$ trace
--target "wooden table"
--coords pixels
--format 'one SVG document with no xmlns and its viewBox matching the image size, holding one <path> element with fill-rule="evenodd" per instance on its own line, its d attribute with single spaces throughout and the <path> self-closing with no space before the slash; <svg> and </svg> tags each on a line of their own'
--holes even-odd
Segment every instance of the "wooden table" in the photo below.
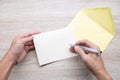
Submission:
<svg viewBox="0 0 120 80">
<path fill-rule="evenodd" d="M 108 46 L 102 55 L 104 60 L 107 71 L 110 73 L 114 80 L 120 80 L 120 30 L 120 0 L 0 0 L 0 59 L 3 57 L 9 48 L 11 42 L 15 35 L 28 32 L 39 31 L 43 32 L 57 29 L 62 28 L 67 26 L 80 9 L 88 7 L 110 7 L 112 10 L 113 17 L 116 28 L 117 34 Z M 81 61 L 79 57 L 75 57 L 67 59 L 62 60 L 45 66 L 41 68 L 38 64 L 37 57 L 35 53 L 35 51 L 31 51 L 23 62 L 15 66 L 12 71 L 10 75 L 9 80 L 94 80 L 94 76 L 89 72 Z"/>
</svg>

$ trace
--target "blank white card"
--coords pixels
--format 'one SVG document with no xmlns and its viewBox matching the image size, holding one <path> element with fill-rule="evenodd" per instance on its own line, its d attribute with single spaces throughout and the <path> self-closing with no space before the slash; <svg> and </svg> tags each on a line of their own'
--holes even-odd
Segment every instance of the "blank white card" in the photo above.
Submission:
<svg viewBox="0 0 120 80">
<path fill-rule="evenodd" d="M 46 32 L 39 34 L 35 35 L 33 41 L 34 39 L 34 43 L 38 59 L 39 64 L 42 65 L 50 63 L 56 61 L 67 58 L 72 57 L 77 55 L 75 54 L 74 54 L 69 51 L 70 45 L 70 44 L 74 44 L 76 41 L 75 42 L 75 37 L 73 31 L 74 30 L 69 27 L 67 27 L 65 28 L 53 31 Z"/>
</svg>

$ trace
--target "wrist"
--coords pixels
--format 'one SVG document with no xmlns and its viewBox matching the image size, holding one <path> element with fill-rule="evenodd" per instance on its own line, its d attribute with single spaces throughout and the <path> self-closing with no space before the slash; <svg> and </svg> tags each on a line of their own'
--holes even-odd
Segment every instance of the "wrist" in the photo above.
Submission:
<svg viewBox="0 0 120 80">
<path fill-rule="evenodd" d="M 11 54 L 9 52 L 7 53 L 6 54 L 3 58 L 4 59 L 0 60 L 0 73 L 1 71 L 0 76 L 0 80 L 7 80 L 10 73 L 10 72 L 14 66 L 15 63 L 16 65 L 16 62 L 13 58 Z"/>
<path fill-rule="evenodd" d="M 97 80 L 112 80 L 112 77 L 105 71 L 107 70 L 100 70 L 94 74 L 96 76 Z"/>
<path fill-rule="evenodd" d="M 11 52 L 7 52 L 7 55 L 6 53 L 5 60 L 6 58 L 9 62 L 10 63 L 14 65 L 17 63 L 15 58 L 14 57 Z"/>
</svg>

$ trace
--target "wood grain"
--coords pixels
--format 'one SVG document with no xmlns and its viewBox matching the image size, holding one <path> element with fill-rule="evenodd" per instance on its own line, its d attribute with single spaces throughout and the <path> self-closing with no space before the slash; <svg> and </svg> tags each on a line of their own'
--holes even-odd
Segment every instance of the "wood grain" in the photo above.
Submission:
<svg viewBox="0 0 120 80">
<path fill-rule="evenodd" d="M 104 60 L 105 64 L 107 70 L 113 78 L 115 80 L 120 80 L 120 47 L 119 49 L 120 41 L 120 26 L 119 28 L 120 22 L 120 9 L 119 11 L 120 5 L 120 0 L 0 0 L 0 59 L 2 59 L 2 58 L 9 48 L 11 42 L 14 37 L 15 36 L 19 34 L 28 32 L 39 31 L 43 32 L 57 29 L 62 28 L 67 26 L 80 9 L 88 7 L 110 7 L 112 11 L 113 17 L 117 32 L 115 37 L 114 38 L 108 46 L 102 55 Z M 93 75 L 89 72 L 81 61 L 79 57 L 77 57 L 66 59 L 41 67 L 39 67 L 36 54 L 35 55 L 35 51 L 31 51 L 23 62 L 15 66 L 12 71 L 10 75 L 9 80 L 95 80 Z"/>
</svg>

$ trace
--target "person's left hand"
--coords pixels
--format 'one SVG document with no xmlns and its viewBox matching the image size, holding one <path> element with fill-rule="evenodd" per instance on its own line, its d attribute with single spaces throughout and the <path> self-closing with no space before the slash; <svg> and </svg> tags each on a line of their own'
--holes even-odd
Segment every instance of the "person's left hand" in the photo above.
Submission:
<svg viewBox="0 0 120 80">
<path fill-rule="evenodd" d="M 29 33 L 17 36 L 13 39 L 11 46 L 9 49 L 8 54 L 11 55 L 11 56 L 15 63 L 17 63 L 22 62 L 25 58 L 27 54 L 30 50 L 34 49 L 33 36 L 33 35 L 41 33 L 39 32 L 32 32 L 34 33 Z"/>
</svg>

